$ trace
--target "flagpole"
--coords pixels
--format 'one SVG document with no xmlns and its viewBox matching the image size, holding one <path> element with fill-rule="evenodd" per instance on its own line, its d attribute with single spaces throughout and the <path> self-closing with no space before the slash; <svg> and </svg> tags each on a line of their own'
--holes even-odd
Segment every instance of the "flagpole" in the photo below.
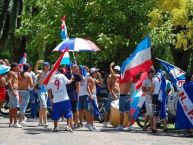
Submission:
<svg viewBox="0 0 193 145">
<path fill-rule="evenodd" d="M 77 62 L 76 57 L 74 52 L 73 50 L 73 55 L 76 66 L 77 64 Z"/>
</svg>

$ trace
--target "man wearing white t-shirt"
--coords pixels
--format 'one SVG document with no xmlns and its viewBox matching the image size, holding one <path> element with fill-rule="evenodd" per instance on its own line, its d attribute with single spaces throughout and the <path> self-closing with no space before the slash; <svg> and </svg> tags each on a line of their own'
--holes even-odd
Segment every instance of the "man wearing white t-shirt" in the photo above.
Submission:
<svg viewBox="0 0 193 145">
<path fill-rule="evenodd" d="M 142 86 L 142 90 L 145 94 L 146 98 L 145 101 L 146 111 L 144 123 L 144 127 L 143 130 L 146 130 L 147 128 L 147 123 L 149 120 L 152 114 L 152 105 L 151 107 L 152 102 L 152 98 L 150 94 L 150 90 L 152 82 L 152 80 L 154 76 L 154 71 L 152 68 L 148 73 L 148 77 L 147 79 L 143 81 Z M 152 117 L 151 120 L 150 124 L 151 124 L 150 128 L 152 129 L 152 125 L 151 121 L 152 123 Z"/>
<path fill-rule="evenodd" d="M 72 80 L 69 80 L 65 77 L 66 76 L 60 73 L 56 73 L 53 78 L 49 83 L 47 87 L 49 91 L 48 92 L 50 98 L 52 103 L 52 118 L 54 121 L 54 127 L 53 132 L 57 132 L 58 130 L 57 126 L 59 118 L 61 117 L 65 117 L 67 120 L 67 130 L 71 132 L 72 132 L 72 109 L 68 94 L 67 93 L 66 84 L 70 84 L 73 80 L 73 78 L 70 79 Z"/>
</svg>

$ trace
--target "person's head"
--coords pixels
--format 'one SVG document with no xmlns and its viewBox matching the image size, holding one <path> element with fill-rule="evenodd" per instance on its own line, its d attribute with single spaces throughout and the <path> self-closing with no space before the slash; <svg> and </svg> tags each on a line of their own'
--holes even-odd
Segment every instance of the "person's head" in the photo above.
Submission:
<svg viewBox="0 0 193 145">
<path fill-rule="evenodd" d="M 19 71 L 19 67 L 17 63 L 15 62 L 14 61 L 11 65 L 11 71 L 18 72 Z"/>
<path fill-rule="evenodd" d="M 4 60 L 0 59 L 0 65 L 5 65 L 5 64 Z"/>
<path fill-rule="evenodd" d="M 29 64 L 29 72 L 31 72 L 33 68 L 33 64 L 31 62 L 27 63 Z"/>
<path fill-rule="evenodd" d="M 152 69 L 151 68 L 148 72 L 148 78 L 151 79 L 154 77 L 155 71 Z"/>
<path fill-rule="evenodd" d="M 93 78 L 97 78 L 97 75 L 99 71 L 99 69 L 95 68 L 91 68 L 90 70 L 90 74 Z"/>
<path fill-rule="evenodd" d="M 67 71 L 71 71 L 71 67 L 72 67 L 69 63 L 67 66 L 66 64 L 66 69 Z"/>
<path fill-rule="evenodd" d="M 117 74 L 120 74 L 120 66 L 115 66 L 114 68 L 114 72 Z"/>
<path fill-rule="evenodd" d="M 186 83 L 191 81 L 192 79 L 192 75 L 190 73 L 186 73 L 185 76 L 185 81 Z"/>
<path fill-rule="evenodd" d="M 23 64 L 23 72 L 29 72 L 30 66 L 28 63 L 24 63 L 26 64 Z"/>
<path fill-rule="evenodd" d="M 75 73 L 80 73 L 80 70 L 78 66 L 77 65 L 73 65 L 72 67 L 72 71 Z"/>
<path fill-rule="evenodd" d="M 50 63 L 48 62 L 44 62 L 43 65 L 43 70 L 44 72 L 48 72 L 50 69 Z"/>
</svg>

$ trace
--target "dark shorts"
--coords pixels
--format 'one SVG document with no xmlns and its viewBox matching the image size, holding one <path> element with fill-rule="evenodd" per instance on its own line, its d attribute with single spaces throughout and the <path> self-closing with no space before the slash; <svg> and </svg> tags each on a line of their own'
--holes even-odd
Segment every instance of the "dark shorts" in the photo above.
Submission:
<svg viewBox="0 0 193 145">
<path fill-rule="evenodd" d="M 68 119 L 71 118 L 72 118 L 71 104 L 69 100 L 65 100 L 67 101 L 57 102 L 59 103 L 53 103 L 52 114 L 52 120 L 56 121 L 60 119 L 61 116 L 62 118 L 62 116 Z"/>
<path fill-rule="evenodd" d="M 87 110 L 88 112 L 88 99 L 89 99 L 88 95 L 83 95 L 85 96 L 79 96 L 78 109 L 79 110 Z"/>
<path fill-rule="evenodd" d="M 161 105 L 159 100 L 158 99 L 158 94 L 154 94 L 152 97 L 152 112 L 153 116 L 159 116 L 160 105 Z"/>
<path fill-rule="evenodd" d="M 78 101 L 72 100 L 70 100 L 72 108 L 72 112 L 75 113 L 78 109 Z"/>
<path fill-rule="evenodd" d="M 120 94 L 119 103 L 119 112 L 121 113 L 128 112 L 129 114 L 130 110 L 130 99 L 129 95 L 125 94 L 125 96 L 123 93 L 121 96 Z"/>
</svg>

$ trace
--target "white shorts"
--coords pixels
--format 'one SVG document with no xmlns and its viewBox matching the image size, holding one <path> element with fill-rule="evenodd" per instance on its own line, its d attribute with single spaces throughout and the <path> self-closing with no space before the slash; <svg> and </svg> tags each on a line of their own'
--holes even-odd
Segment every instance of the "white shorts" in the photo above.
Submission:
<svg viewBox="0 0 193 145">
<path fill-rule="evenodd" d="M 146 114 L 144 115 L 148 115 L 151 116 L 152 114 L 152 103 L 150 102 L 145 102 L 146 110 Z"/>
</svg>

